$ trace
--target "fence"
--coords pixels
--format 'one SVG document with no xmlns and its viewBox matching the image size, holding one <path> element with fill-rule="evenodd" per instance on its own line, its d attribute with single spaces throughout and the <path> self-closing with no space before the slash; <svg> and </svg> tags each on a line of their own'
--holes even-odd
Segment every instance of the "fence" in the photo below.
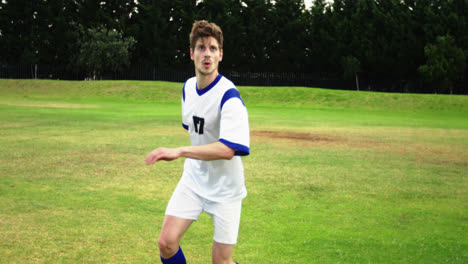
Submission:
<svg viewBox="0 0 468 264">
<path fill-rule="evenodd" d="M 292 86 L 315 87 L 333 89 L 352 90 L 356 89 L 356 85 L 354 81 L 346 81 L 337 77 L 319 73 L 288 73 L 266 72 L 258 73 L 246 72 L 228 71 L 220 69 L 221 74 L 233 81 L 236 85 L 243 86 Z M 50 79 L 73 80 L 82 80 L 95 77 L 74 71 L 68 67 L 60 66 L 36 65 L 20 65 L 0 64 L 0 78 L 25 79 Z M 195 74 L 193 68 L 189 69 L 163 69 L 151 66 L 141 65 L 133 65 L 122 71 L 106 73 L 101 76 L 96 76 L 95 79 L 116 80 L 152 80 L 176 82 L 184 82 Z M 409 80 L 371 80 L 362 75 L 359 81 L 360 90 L 370 91 L 428 93 L 427 87 L 422 81 L 417 79 Z M 454 92 L 464 94 L 468 93 L 463 84 Z"/>
<path fill-rule="evenodd" d="M 73 72 L 65 67 L 58 66 L 38 65 L 26 65 L 20 64 L 16 65 L 4 64 L 0 64 L 0 78 L 9 79 L 52 79 L 75 80 L 84 79 L 82 74 Z"/>
<path fill-rule="evenodd" d="M 188 70 L 178 69 L 174 70 L 170 69 L 163 69 L 150 66 L 140 65 L 134 65 L 120 72 L 106 73 L 101 76 L 88 76 L 83 73 L 78 73 L 66 67 L 59 66 L 37 65 L 20 65 L 0 64 L 0 78 L 25 79 L 50 79 L 73 80 L 95 79 L 118 80 L 156 80 L 176 82 L 184 82 L 195 74 L 193 69 Z M 267 72 L 259 73 L 228 71 L 223 71 L 221 68 L 221 73 L 232 81 L 237 85 L 248 86 L 294 86 L 317 87 L 340 89 L 353 88 L 352 83 L 347 83 L 337 78 L 330 77 L 324 74 L 302 73 L 285 73 Z"/>
</svg>

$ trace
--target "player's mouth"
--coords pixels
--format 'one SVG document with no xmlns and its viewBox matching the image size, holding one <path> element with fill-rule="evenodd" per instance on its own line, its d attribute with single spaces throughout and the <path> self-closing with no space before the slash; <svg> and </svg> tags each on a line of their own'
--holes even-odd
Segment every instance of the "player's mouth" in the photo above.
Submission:
<svg viewBox="0 0 468 264">
<path fill-rule="evenodd" d="M 206 67 L 210 67 L 211 66 L 211 62 L 209 61 L 203 61 L 203 65 Z"/>
</svg>

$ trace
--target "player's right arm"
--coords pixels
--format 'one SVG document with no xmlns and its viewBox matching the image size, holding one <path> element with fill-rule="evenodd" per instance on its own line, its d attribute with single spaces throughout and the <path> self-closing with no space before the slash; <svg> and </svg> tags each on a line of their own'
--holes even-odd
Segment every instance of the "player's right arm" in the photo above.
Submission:
<svg viewBox="0 0 468 264">
<path fill-rule="evenodd" d="M 181 153 L 180 148 L 165 148 L 161 147 L 154 150 L 150 153 L 148 155 L 145 160 L 147 165 L 150 165 L 158 161 L 162 160 L 167 161 L 171 161 L 181 157 Z"/>
<path fill-rule="evenodd" d="M 208 161 L 224 159 L 232 159 L 236 151 L 219 141 L 217 142 L 205 145 L 193 146 L 185 146 L 177 148 L 158 148 L 151 152 L 146 158 L 146 164 L 149 165 L 153 164 L 161 160 L 167 161 L 171 161 L 181 157 L 190 158 L 200 160 Z"/>
</svg>

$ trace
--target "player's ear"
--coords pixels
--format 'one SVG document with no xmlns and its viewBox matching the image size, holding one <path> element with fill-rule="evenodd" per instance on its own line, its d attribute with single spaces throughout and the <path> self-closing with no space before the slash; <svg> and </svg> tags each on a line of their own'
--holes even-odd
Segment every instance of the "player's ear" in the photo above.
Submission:
<svg viewBox="0 0 468 264">
<path fill-rule="evenodd" d="M 223 55 L 223 49 L 221 49 L 220 52 L 219 61 L 222 61 Z"/>
<path fill-rule="evenodd" d="M 193 50 L 194 49 L 190 48 L 190 57 L 193 62 L 194 58 Z"/>
</svg>

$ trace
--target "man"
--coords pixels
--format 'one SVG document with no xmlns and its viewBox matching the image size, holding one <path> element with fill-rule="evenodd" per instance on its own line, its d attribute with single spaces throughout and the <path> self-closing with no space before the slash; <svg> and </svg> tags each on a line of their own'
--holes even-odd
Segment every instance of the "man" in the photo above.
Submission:
<svg viewBox="0 0 468 264">
<path fill-rule="evenodd" d="M 147 156 L 145 163 L 149 165 L 161 160 L 169 161 L 185 156 L 184 172 L 168 204 L 158 242 L 162 263 L 167 264 L 186 263 L 184 255 L 179 243 L 182 237 L 193 221 L 204 211 L 212 217 L 214 224 L 214 240 L 212 250 L 212 262 L 218 264 L 235 264 L 232 259 L 233 247 L 237 242 L 242 200 L 247 194 L 244 182 L 243 167 L 240 157 L 250 154 L 249 128 L 247 111 L 238 91 L 232 82 L 218 73 L 218 66 L 223 57 L 223 35 L 221 30 L 216 24 L 205 21 L 195 21 L 190 36 L 190 55 L 195 67 L 195 76 L 184 84 L 182 96 L 182 125 L 189 133 L 192 145 L 175 148 L 157 148 Z"/>
</svg>

